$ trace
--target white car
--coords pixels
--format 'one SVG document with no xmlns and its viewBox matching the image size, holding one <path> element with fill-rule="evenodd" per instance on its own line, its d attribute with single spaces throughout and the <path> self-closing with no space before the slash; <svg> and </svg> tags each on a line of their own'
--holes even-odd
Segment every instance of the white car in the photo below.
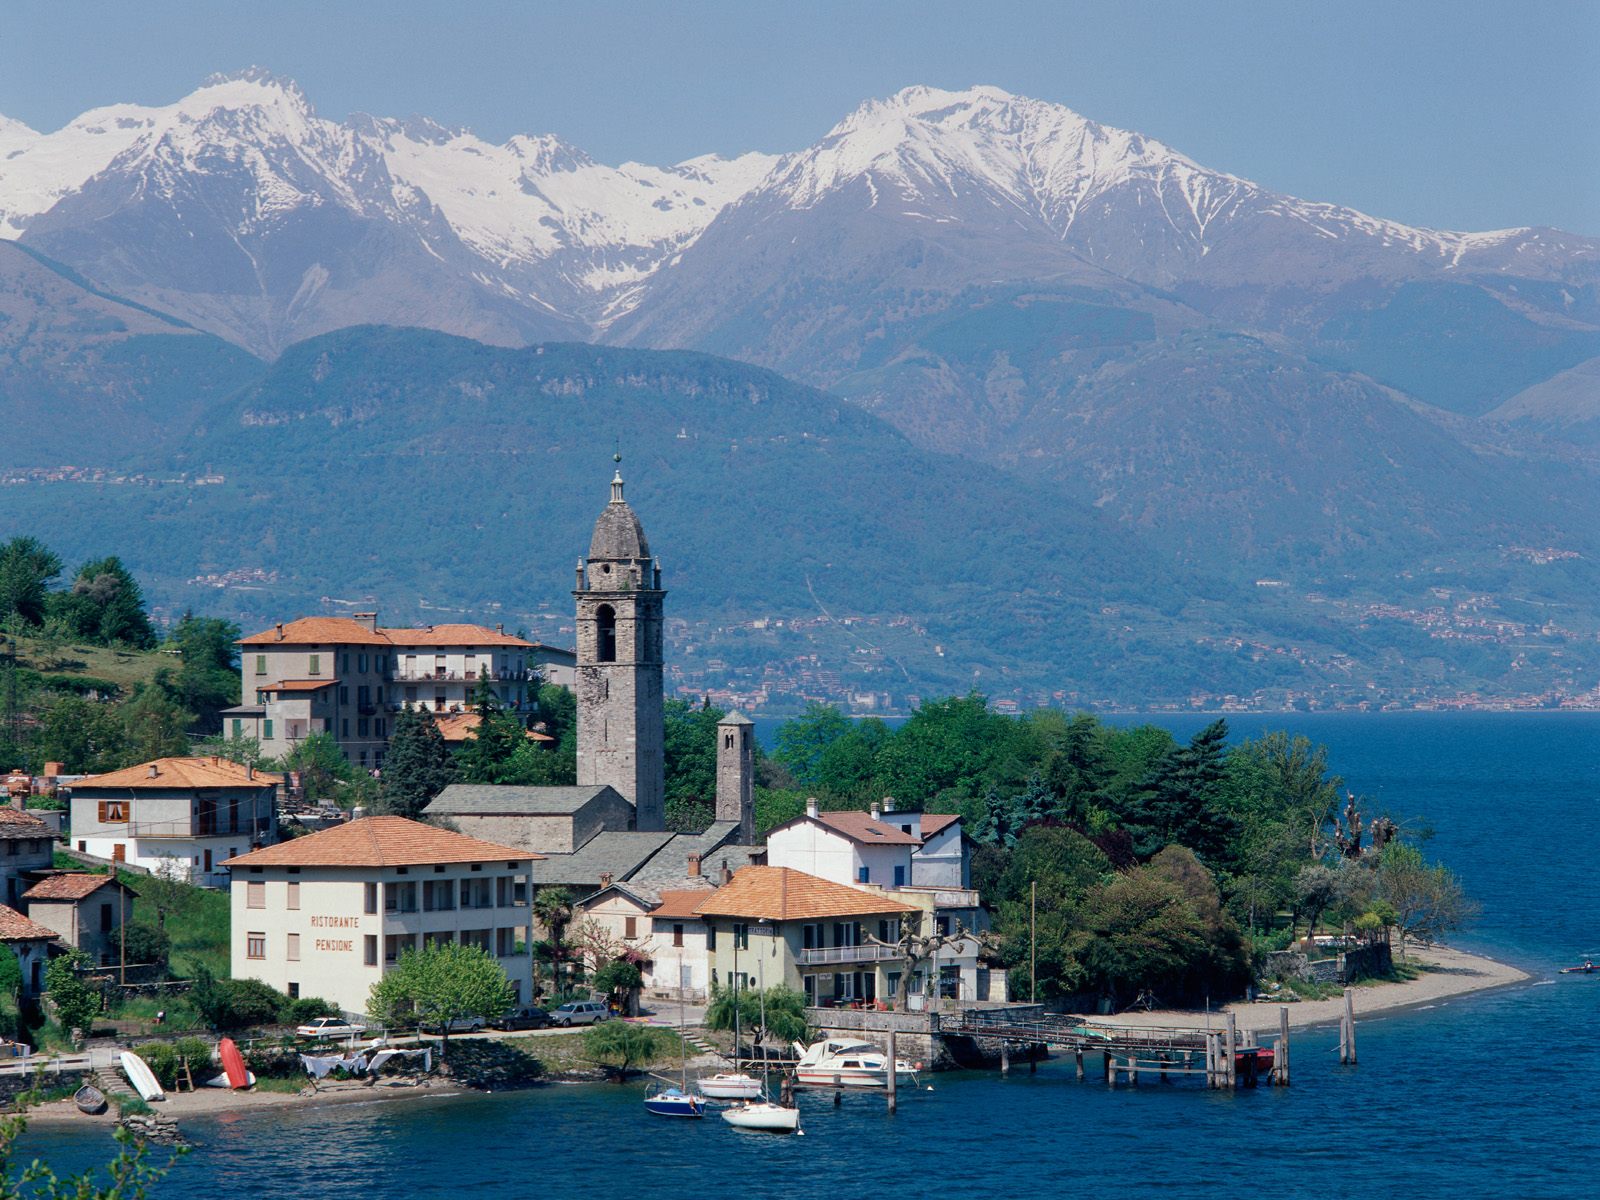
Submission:
<svg viewBox="0 0 1600 1200">
<path fill-rule="evenodd" d="M 365 1026 L 358 1023 L 351 1023 L 340 1017 L 322 1017 L 297 1027 L 295 1031 L 296 1035 L 303 1038 L 336 1039 L 357 1036 L 365 1032 Z"/>
<path fill-rule="evenodd" d="M 592 1024 L 607 1020 L 611 1015 L 609 1008 L 604 1004 L 597 1002 L 571 1002 L 560 1006 L 551 1012 L 551 1023 L 556 1026 L 569 1027 L 576 1025 Z"/>
</svg>

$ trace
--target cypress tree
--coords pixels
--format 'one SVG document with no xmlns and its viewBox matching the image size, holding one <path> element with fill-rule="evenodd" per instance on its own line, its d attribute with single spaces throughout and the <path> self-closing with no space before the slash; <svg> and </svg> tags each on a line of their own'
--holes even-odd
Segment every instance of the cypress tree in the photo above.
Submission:
<svg viewBox="0 0 1600 1200">
<path fill-rule="evenodd" d="M 397 716 L 382 769 L 379 794 L 379 806 L 385 813 L 416 818 L 425 806 L 457 777 L 455 761 L 434 720 L 426 711 L 407 708 Z"/>
</svg>

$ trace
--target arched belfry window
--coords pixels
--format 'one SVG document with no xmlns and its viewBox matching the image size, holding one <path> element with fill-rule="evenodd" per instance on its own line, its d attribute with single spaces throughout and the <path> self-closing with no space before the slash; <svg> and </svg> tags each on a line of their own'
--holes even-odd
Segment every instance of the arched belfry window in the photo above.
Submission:
<svg viewBox="0 0 1600 1200">
<path fill-rule="evenodd" d="M 729 749 L 734 749 L 734 736 L 731 732 L 725 734 L 724 741 L 724 748 Z"/>
<path fill-rule="evenodd" d="M 601 662 L 616 662 L 616 618 L 614 609 L 609 605 L 601 604 L 596 610 L 596 628 L 597 638 L 596 661 Z"/>
</svg>

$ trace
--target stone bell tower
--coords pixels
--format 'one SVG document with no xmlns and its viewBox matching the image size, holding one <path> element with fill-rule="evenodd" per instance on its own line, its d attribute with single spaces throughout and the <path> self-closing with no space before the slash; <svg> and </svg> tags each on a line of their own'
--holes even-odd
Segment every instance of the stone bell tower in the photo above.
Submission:
<svg viewBox="0 0 1600 1200">
<path fill-rule="evenodd" d="M 718 723 L 715 792 L 715 819 L 719 822 L 737 822 L 739 826 L 736 845 L 751 845 L 754 841 L 753 779 L 754 775 L 754 723 L 737 711 L 728 714 Z"/>
<path fill-rule="evenodd" d="M 664 829 L 663 592 L 659 562 L 652 559 L 641 523 L 623 497 L 624 484 L 619 468 L 611 484 L 611 499 L 596 521 L 587 558 L 578 563 L 575 593 L 577 641 L 577 780 L 580 785 L 610 785 L 635 806 L 635 829 L 655 832 Z"/>
</svg>

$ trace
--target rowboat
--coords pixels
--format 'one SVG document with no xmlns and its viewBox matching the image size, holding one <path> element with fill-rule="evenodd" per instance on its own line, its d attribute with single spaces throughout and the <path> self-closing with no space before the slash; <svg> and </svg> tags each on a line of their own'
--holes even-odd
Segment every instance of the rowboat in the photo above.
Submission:
<svg viewBox="0 0 1600 1200">
<path fill-rule="evenodd" d="M 119 1056 L 119 1061 L 124 1073 L 141 1098 L 147 1101 L 165 1100 L 165 1092 L 148 1065 L 137 1055 L 130 1051 L 123 1051 Z"/>
<path fill-rule="evenodd" d="M 234 1089 L 247 1088 L 253 1082 L 237 1044 L 230 1038 L 222 1038 L 219 1044 L 219 1058 L 230 1087 Z"/>
<path fill-rule="evenodd" d="M 77 1090 L 74 1096 L 74 1101 L 79 1110 L 88 1115 L 97 1115 L 105 1111 L 107 1107 L 107 1099 L 103 1092 L 91 1084 L 85 1084 Z"/>
</svg>

